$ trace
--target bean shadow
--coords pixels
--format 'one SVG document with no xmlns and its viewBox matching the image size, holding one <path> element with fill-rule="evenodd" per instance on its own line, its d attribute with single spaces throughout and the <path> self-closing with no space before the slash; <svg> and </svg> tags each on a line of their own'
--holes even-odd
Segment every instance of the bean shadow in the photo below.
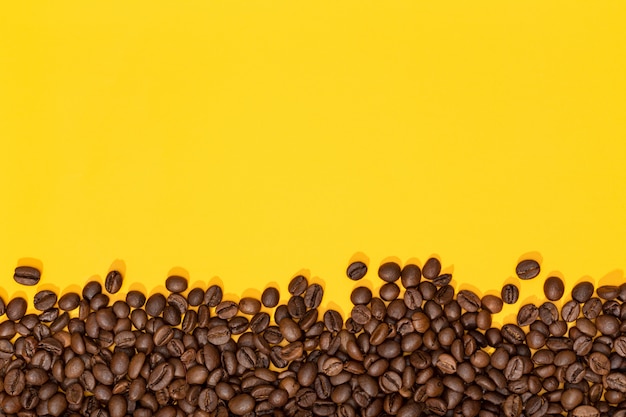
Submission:
<svg viewBox="0 0 626 417">
<path fill-rule="evenodd" d="M 406 265 L 407 265 L 411 264 L 419 266 L 421 269 L 422 265 L 422 264 L 419 258 L 415 257 L 412 257 L 408 259 L 407 260 L 405 264 Z"/>
<path fill-rule="evenodd" d="M 543 261 L 543 257 L 540 252 L 536 251 L 531 251 L 523 254 L 519 257 L 517 263 L 519 263 L 523 261 L 524 260 L 534 260 L 540 264 L 541 265 Z"/>
<path fill-rule="evenodd" d="M 28 257 L 25 257 L 18 259 L 17 264 L 18 268 L 20 266 L 28 266 L 33 267 L 39 270 L 41 274 L 42 278 L 43 277 L 44 271 L 43 263 L 40 259 L 36 258 Z"/>
<path fill-rule="evenodd" d="M 610 285 L 614 285 L 618 286 L 625 282 L 624 275 L 624 271 L 621 269 L 616 269 L 608 273 L 598 280 L 598 286 Z"/>
</svg>

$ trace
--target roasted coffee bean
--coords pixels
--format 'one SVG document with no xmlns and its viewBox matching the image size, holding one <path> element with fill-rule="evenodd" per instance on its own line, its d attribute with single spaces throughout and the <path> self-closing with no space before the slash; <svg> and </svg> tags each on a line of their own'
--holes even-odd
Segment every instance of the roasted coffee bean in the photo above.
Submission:
<svg viewBox="0 0 626 417">
<path fill-rule="evenodd" d="M 187 290 L 188 286 L 188 280 L 184 277 L 176 275 L 172 275 L 167 278 L 165 282 L 166 289 L 172 293 L 181 293 Z"/>
<path fill-rule="evenodd" d="M 108 293 L 113 294 L 117 293 L 121 288 L 123 281 L 123 277 L 120 272 L 116 270 L 111 270 L 107 275 L 105 279 L 105 288 Z"/>
<path fill-rule="evenodd" d="M 564 284 L 561 278 L 554 276 L 550 276 L 552 277 L 548 277 L 544 283 L 543 290 L 545 295 L 547 299 L 551 301 L 555 301 L 560 300 L 564 293 Z"/>
<path fill-rule="evenodd" d="M 359 280 L 363 278 L 366 274 L 368 269 L 366 264 L 362 262 L 358 261 L 350 264 L 346 271 L 346 275 L 352 280 Z"/>
<path fill-rule="evenodd" d="M 378 270 L 378 275 L 383 281 L 390 282 L 395 282 L 399 278 L 401 274 L 401 267 L 397 263 L 393 262 L 386 262 L 381 265 Z"/>
<path fill-rule="evenodd" d="M 280 300 L 280 293 L 276 288 L 272 287 L 267 287 L 263 292 L 261 297 L 261 301 L 264 306 L 268 308 L 272 308 L 277 306 Z"/>
<path fill-rule="evenodd" d="M 508 284 L 502 287 L 501 294 L 501 298 L 504 303 L 509 304 L 514 304 L 518 301 L 519 295 L 519 290 L 517 286 L 513 284 Z"/>
<path fill-rule="evenodd" d="M 16 297 L 9 301 L 6 307 L 6 315 L 9 320 L 17 321 L 23 318 L 26 313 L 28 305 L 26 300 L 21 297 Z"/>
<path fill-rule="evenodd" d="M 575 321 L 578 317 L 580 313 L 580 305 L 574 300 L 570 300 L 562 306 L 561 312 L 561 316 L 565 322 L 571 322 Z"/>
<path fill-rule="evenodd" d="M 261 302 L 258 300 L 251 297 L 245 297 L 240 300 L 239 305 L 239 311 L 244 314 L 253 315 L 259 312 L 261 308 Z"/>
<path fill-rule="evenodd" d="M 519 278 L 525 280 L 531 279 L 537 276 L 540 272 L 540 266 L 538 262 L 534 260 L 524 260 L 519 262 L 516 268 L 516 273 Z"/>
<path fill-rule="evenodd" d="M 401 275 L 401 280 L 402 286 L 406 289 L 416 287 L 419 285 L 422 275 L 421 270 L 418 265 L 412 264 L 407 264 L 402 268 Z"/>
<path fill-rule="evenodd" d="M 390 301 L 394 300 L 398 297 L 400 293 L 400 289 L 398 285 L 392 282 L 391 283 L 387 283 L 382 286 L 379 291 L 380 298 L 385 301 Z"/>
<path fill-rule="evenodd" d="M 29 266 L 20 266 L 16 268 L 13 277 L 16 282 L 22 285 L 32 286 L 37 284 L 40 280 L 41 276 L 41 272 L 37 268 Z"/>
<path fill-rule="evenodd" d="M 222 288 L 217 285 L 211 285 L 207 290 L 205 294 L 204 303 L 209 307 L 215 307 L 222 301 L 223 293 Z"/>
<path fill-rule="evenodd" d="M 318 284 L 313 283 L 306 290 L 304 298 L 304 302 L 306 307 L 310 309 L 315 309 L 319 307 L 321 303 L 323 296 L 324 291 L 322 287 Z"/>
<path fill-rule="evenodd" d="M 350 297 L 351 301 L 355 306 L 360 304 L 365 305 L 371 301 L 372 297 L 372 292 L 369 288 L 365 287 L 358 287 L 353 290 Z"/>
<path fill-rule="evenodd" d="M 42 290 L 35 294 L 33 302 L 34 308 L 40 311 L 45 311 L 51 308 L 56 304 L 57 300 L 57 295 L 53 292 L 49 290 Z"/>
<path fill-rule="evenodd" d="M 517 315 L 517 322 L 518 326 L 523 327 L 529 325 L 537 319 L 539 315 L 539 310 L 535 305 L 531 304 L 527 304 L 522 306 L 519 311 Z"/>
<path fill-rule="evenodd" d="M 303 294 L 307 289 L 308 285 L 308 281 L 306 277 L 302 275 L 297 275 L 289 282 L 288 287 L 288 292 L 293 296 L 299 296 Z"/>
<path fill-rule="evenodd" d="M 481 301 L 479 297 L 473 292 L 468 290 L 460 290 L 457 295 L 457 302 L 459 303 L 460 307 L 469 312 L 477 312 L 481 305 Z"/>
<path fill-rule="evenodd" d="M 493 295 L 484 295 L 481 301 L 481 306 L 493 314 L 496 314 L 502 311 L 503 306 L 503 302 L 501 298 Z"/>
<path fill-rule="evenodd" d="M 592 297 L 594 290 L 594 285 L 589 282 L 583 281 L 574 286 L 571 293 L 573 300 L 579 303 L 584 303 Z"/>
<path fill-rule="evenodd" d="M 238 304 L 233 301 L 222 301 L 215 307 L 215 311 L 217 315 L 220 319 L 224 319 L 226 320 L 230 319 L 236 315 L 239 311 Z"/>
<path fill-rule="evenodd" d="M 440 274 L 441 270 L 441 265 L 440 261 L 436 258 L 429 258 L 424 265 L 422 269 L 422 276 L 427 279 L 432 280 L 436 278 Z"/>
</svg>

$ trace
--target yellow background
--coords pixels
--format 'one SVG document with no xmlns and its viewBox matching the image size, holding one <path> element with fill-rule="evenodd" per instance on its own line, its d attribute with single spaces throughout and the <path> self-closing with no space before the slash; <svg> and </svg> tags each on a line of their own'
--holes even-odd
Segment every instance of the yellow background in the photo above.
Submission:
<svg viewBox="0 0 626 417">
<path fill-rule="evenodd" d="M 570 286 L 584 277 L 602 283 L 623 281 L 626 262 L 626 25 L 626 1 L 500 1 L 473 2 L 371 1 L 132 1 L 87 2 L 77 1 L 3 2 L 0 12 L 0 269 L 3 299 L 18 295 L 31 298 L 36 289 L 17 286 L 11 278 L 16 265 L 32 262 L 43 264 L 42 287 L 76 291 L 89 278 L 102 279 L 112 265 L 125 268 L 125 290 L 132 287 L 159 290 L 170 272 L 185 272 L 195 286 L 221 281 L 230 297 L 254 293 L 275 282 L 285 295 L 288 280 L 302 269 L 327 288 L 323 306 L 348 309 L 350 289 L 361 284 L 379 286 L 375 271 L 390 255 L 404 262 L 414 257 L 421 264 L 432 254 L 440 256 L 447 271 L 453 271 L 456 288 L 474 288 L 481 294 L 496 292 L 513 277 L 516 262 L 527 253 L 542 257 L 542 274 L 535 280 L 521 282 L 522 301 L 541 297 L 541 283 L 551 273 L 560 273 Z M 347 280 L 344 272 L 351 258 L 367 256 L 371 272 L 360 284 Z"/>
</svg>

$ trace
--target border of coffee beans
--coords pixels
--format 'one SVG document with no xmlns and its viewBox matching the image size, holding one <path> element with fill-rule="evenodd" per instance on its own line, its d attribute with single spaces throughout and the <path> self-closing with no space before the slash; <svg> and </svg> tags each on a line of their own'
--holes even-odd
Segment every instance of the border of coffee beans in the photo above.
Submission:
<svg viewBox="0 0 626 417">
<path fill-rule="evenodd" d="M 0 344 L 0 416 L 178 417 L 245 416 L 412 416 L 517 417 L 521 416 L 626 417 L 626 285 L 594 287 L 589 281 L 577 284 L 560 310 L 553 302 L 565 296 L 562 279 L 551 276 L 544 281 L 545 304 L 526 304 L 518 310 L 517 323 L 492 328 L 491 316 L 501 311 L 504 303 L 516 303 L 520 294 L 516 285 L 507 284 L 499 297 L 490 295 L 481 297 L 469 290 L 454 292 L 450 274 L 442 274 L 439 259 L 429 258 L 424 265 L 383 263 L 377 273 L 384 282 L 376 298 L 369 287 L 359 286 L 351 293 L 352 309 L 348 318 L 331 308 L 320 317 L 318 310 L 323 298 L 323 288 L 299 274 L 288 283 L 289 301 L 281 305 L 278 288 L 266 288 L 259 300 L 247 296 L 237 302 L 225 299 L 220 286 L 188 289 L 187 279 L 170 275 L 165 284 L 169 294 L 147 295 L 130 290 L 124 299 L 111 303 L 108 295 L 119 292 L 124 277 L 117 271 L 108 272 L 104 285 L 94 281 L 87 283 L 80 294 L 72 292 L 59 295 L 47 290 L 37 292 L 32 303 L 39 314 L 27 314 L 28 302 L 19 296 L 6 303 L 0 299 Z M 42 276 L 36 268 L 24 266 L 16 268 L 14 279 L 24 285 L 36 285 Z M 519 279 L 533 279 L 541 272 L 539 262 L 526 259 L 515 267 Z M 367 265 L 359 261 L 349 265 L 345 275 L 356 281 L 367 275 Z"/>
</svg>

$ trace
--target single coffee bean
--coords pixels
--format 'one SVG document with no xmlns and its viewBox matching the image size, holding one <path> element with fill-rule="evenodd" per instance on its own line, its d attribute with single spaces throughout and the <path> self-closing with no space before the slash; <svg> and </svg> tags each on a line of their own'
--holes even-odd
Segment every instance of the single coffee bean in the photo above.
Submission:
<svg viewBox="0 0 626 417">
<path fill-rule="evenodd" d="M 401 268 L 397 263 L 393 262 L 386 262 L 381 265 L 378 270 L 378 275 L 383 281 L 388 282 L 395 282 L 399 278 L 401 274 Z"/>
<path fill-rule="evenodd" d="M 372 293 L 370 289 L 366 287 L 361 286 L 354 289 L 350 297 L 351 301 L 355 306 L 360 304 L 365 305 L 371 301 L 372 297 Z"/>
<path fill-rule="evenodd" d="M 306 307 L 310 309 L 315 309 L 319 307 L 321 303 L 323 296 L 324 291 L 322 287 L 318 284 L 313 283 L 309 286 L 306 291 L 304 298 L 304 302 Z"/>
<path fill-rule="evenodd" d="M 481 305 L 481 301 L 479 297 L 473 292 L 468 290 L 460 290 L 457 295 L 457 301 L 461 308 L 462 308 L 466 311 L 471 312 L 477 312 Z"/>
<path fill-rule="evenodd" d="M 57 300 L 57 296 L 54 292 L 47 290 L 42 290 L 35 294 L 33 302 L 35 309 L 41 311 L 45 311 L 51 308 L 56 304 Z"/>
<path fill-rule="evenodd" d="M 207 290 L 205 294 L 204 303 L 209 307 L 215 307 L 221 303 L 223 296 L 223 292 L 221 287 L 217 285 L 211 285 Z"/>
<path fill-rule="evenodd" d="M 592 297 L 594 290 L 594 285 L 590 282 L 583 281 L 574 286 L 571 293 L 573 300 L 579 303 L 584 303 Z"/>
<path fill-rule="evenodd" d="M 564 284 L 561 278 L 554 276 L 550 276 L 552 277 L 548 277 L 544 283 L 543 290 L 545 295 L 547 299 L 551 301 L 555 301 L 560 300 L 564 293 Z"/>
<path fill-rule="evenodd" d="M 509 304 L 514 304 L 518 301 L 519 295 L 519 290 L 517 286 L 513 284 L 506 284 L 501 291 L 501 298 L 504 303 Z"/>
<path fill-rule="evenodd" d="M 436 278 L 440 274 L 441 270 L 441 265 L 440 261 L 436 258 L 429 258 L 424 265 L 422 269 L 422 276 L 427 279 L 432 280 Z"/>
<path fill-rule="evenodd" d="M 28 305 L 26 300 L 21 297 L 16 297 L 9 301 L 6 307 L 6 314 L 8 319 L 15 321 L 22 319 L 26 313 Z"/>
<path fill-rule="evenodd" d="M 188 282 L 186 278 L 181 276 L 176 275 L 172 275 L 167 278 L 165 282 L 166 289 L 172 293 L 181 293 L 187 290 L 188 286 Z"/>
<path fill-rule="evenodd" d="M 366 274 L 368 269 L 366 264 L 362 262 L 358 261 L 350 264 L 346 271 L 346 275 L 352 280 L 359 280 L 363 278 Z"/>
<path fill-rule="evenodd" d="M 421 270 L 418 265 L 412 264 L 407 264 L 402 268 L 401 275 L 401 280 L 402 286 L 406 289 L 416 287 L 419 285 L 421 278 L 422 274 Z"/>
<path fill-rule="evenodd" d="M 517 317 L 517 322 L 518 326 L 523 327 L 529 325 L 537 319 L 539 315 L 539 310 L 535 305 L 531 304 L 527 304 L 522 306 L 518 312 Z"/>
<path fill-rule="evenodd" d="M 452 278 L 452 274 L 441 274 L 432 280 L 432 282 L 435 286 L 440 287 L 448 285 L 451 282 Z"/>
<path fill-rule="evenodd" d="M 239 309 L 238 304 L 233 301 L 223 301 L 215 307 L 215 311 L 217 315 L 220 319 L 224 319 L 227 320 L 232 318 L 238 313 Z"/>
<path fill-rule="evenodd" d="M 307 278 L 301 275 L 296 275 L 290 282 L 288 286 L 288 292 L 293 296 L 300 296 L 306 291 L 308 286 L 308 282 Z"/>
<path fill-rule="evenodd" d="M 228 407 L 230 411 L 234 414 L 238 416 L 243 416 L 253 411 L 256 403 L 253 397 L 247 393 L 243 393 L 233 396 L 228 402 Z"/>
<path fill-rule="evenodd" d="M 396 283 L 392 282 L 388 282 L 381 287 L 379 291 L 380 298 L 385 301 L 390 301 L 395 300 L 399 296 L 400 292 L 400 288 Z"/>
<path fill-rule="evenodd" d="M 108 293 L 113 294 L 117 293 L 121 288 L 123 281 L 123 277 L 120 272 L 116 270 L 111 270 L 107 275 L 105 279 L 105 288 Z"/>
<path fill-rule="evenodd" d="M 280 300 L 280 294 L 278 290 L 274 287 L 267 287 L 263 292 L 261 297 L 261 301 L 264 306 L 268 308 L 272 308 L 277 306 Z"/>
<path fill-rule="evenodd" d="M 16 268 L 13 277 L 16 282 L 22 285 L 32 286 L 37 284 L 40 280 L 41 276 L 41 272 L 37 268 L 29 266 L 20 266 Z"/>
<path fill-rule="evenodd" d="M 239 305 L 239 311 L 244 314 L 253 315 L 259 312 L 261 308 L 261 302 L 258 300 L 251 297 L 245 297 L 240 300 Z"/>
<path fill-rule="evenodd" d="M 516 273 L 519 278 L 525 280 L 531 279 L 537 276 L 540 272 L 540 266 L 538 262 L 534 260 L 524 260 L 519 262 L 516 268 Z"/>
<path fill-rule="evenodd" d="M 574 300 L 570 300 L 564 304 L 561 309 L 561 316 L 564 321 L 568 323 L 572 322 L 576 320 L 580 314 L 580 305 Z"/>
<path fill-rule="evenodd" d="M 503 306 L 503 302 L 501 298 L 494 295 L 485 295 L 481 300 L 481 306 L 493 314 L 496 314 L 502 311 Z"/>
<path fill-rule="evenodd" d="M 574 417 L 600 417 L 600 413 L 598 409 L 590 405 L 580 405 L 571 411 L 571 415 Z"/>
</svg>

